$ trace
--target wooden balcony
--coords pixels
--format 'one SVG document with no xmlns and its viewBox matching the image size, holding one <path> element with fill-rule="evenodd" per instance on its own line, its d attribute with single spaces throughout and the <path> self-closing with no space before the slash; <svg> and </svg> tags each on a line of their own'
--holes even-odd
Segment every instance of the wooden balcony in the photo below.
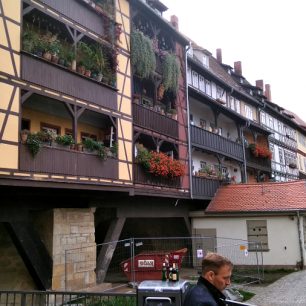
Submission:
<svg viewBox="0 0 306 306">
<path fill-rule="evenodd" d="M 145 171 L 142 166 L 136 163 L 135 165 L 134 163 L 134 183 L 137 184 L 141 184 L 155 186 L 162 187 L 175 188 L 179 188 L 181 187 L 181 183 L 180 178 L 176 178 L 172 179 L 166 178 L 161 177 L 152 175 L 152 174 Z"/>
<path fill-rule="evenodd" d="M 252 154 L 250 149 L 248 148 L 246 148 L 245 153 L 247 165 L 249 167 L 260 170 L 270 172 L 272 171 L 271 167 L 271 160 L 267 158 L 262 158 L 256 157 Z"/>
<path fill-rule="evenodd" d="M 239 161 L 243 161 L 243 148 L 241 144 L 234 142 L 223 137 L 195 126 L 191 125 L 190 134 L 191 132 L 191 141 L 192 145 L 209 151 L 219 153 L 223 155 Z"/>
<path fill-rule="evenodd" d="M 86 28 L 102 37 L 106 34 L 103 23 L 103 15 L 95 13 L 94 9 L 90 9 L 89 5 L 87 10 L 82 2 L 83 1 L 73 0 L 66 1 L 58 0 L 40 0 L 42 2 L 58 12 L 66 16 L 72 20 L 78 23 L 82 20 L 82 25 Z"/>
<path fill-rule="evenodd" d="M 39 173 L 43 173 L 63 175 L 83 176 L 112 179 L 118 179 L 118 160 L 110 158 L 102 162 L 98 156 L 94 154 L 67 149 L 45 146 L 42 147 L 37 155 L 33 158 L 26 145 L 20 145 L 20 164 L 19 169 L 23 171 Z"/>
<path fill-rule="evenodd" d="M 116 90 L 86 77 L 82 76 L 63 67 L 52 63 L 37 57 L 26 54 L 22 54 L 21 58 L 22 62 L 22 78 L 28 81 L 67 95 L 88 101 L 100 106 L 106 107 L 117 111 L 117 94 Z"/>
<path fill-rule="evenodd" d="M 202 177 L 193 176 L 192 178 L 193 198 L 198 199 L 212 199 L 214 196 L 217 190 L 220 186 L 220 181 L 216 179 L 210 179 Z"/>
<path fill-rule="evenodd" d="M 133 104 L 133 114 L 134 124 L 146 129 L 174 138 L 178 138 L 178 121 L 168 117 L 141 105 Z"/>
</svg>

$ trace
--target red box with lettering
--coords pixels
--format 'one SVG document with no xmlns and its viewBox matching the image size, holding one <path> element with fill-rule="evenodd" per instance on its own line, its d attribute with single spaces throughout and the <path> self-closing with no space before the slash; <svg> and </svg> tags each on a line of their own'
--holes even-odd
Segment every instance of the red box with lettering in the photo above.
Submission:
<svg viewBox="0 0 306 306">
<path fill-rule="evenodd" d="M 137 255 L 133 258 L 130 258 L 126 260 L 121 262 L 120 265 L 124 273 L 127 277 L 129 281 L 140 282 L 144 280 L 161 280 L 161 273 L 163 262 L 168 263 L 172 267 L 173 262 L 177 264 L 179 269 L 181 268 L 182 261 L 187 252 L 187 248 L 184 248 L 176 251 L 172 251 L 158 252 L 160 251 L 152 252 L 143 252 Z M 134 269 L 131 268 L 134 266 Z"/>
</svg>

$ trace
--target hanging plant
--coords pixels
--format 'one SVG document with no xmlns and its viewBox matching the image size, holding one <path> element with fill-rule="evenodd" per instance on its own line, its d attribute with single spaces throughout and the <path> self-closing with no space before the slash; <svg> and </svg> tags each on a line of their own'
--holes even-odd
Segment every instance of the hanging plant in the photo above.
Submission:
<svg viewBox="0 0 306 306">
<path fill-rule="evenodd" d="M 180 75 L 180 68 L 176 55 L 168 53 L 167 53 L 164 58 L 162 68 L 162 72 L 163 82 L 165 90 L 169 90 L 170 91 L 176 95 L 178 91 L 178 83 Z"/>
<path fill-rule="evenodd" d="M 155 54 L 153 50 L 152 41 L 140 31 L 134 30 L 131 35 L 131 60 L 134 71 L 140 78 L 150 78 L 156 68 L 156 61 Z"/>
</svg>

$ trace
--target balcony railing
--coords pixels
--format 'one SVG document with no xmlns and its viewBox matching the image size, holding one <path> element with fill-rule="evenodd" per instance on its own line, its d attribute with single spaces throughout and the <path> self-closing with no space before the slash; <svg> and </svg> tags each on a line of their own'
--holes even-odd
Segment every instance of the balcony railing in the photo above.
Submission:
<svg viewBox="0 0 306 306">
<path fill-rule="evenodd" d="M 104 161 L 101 160 L 97 155 L 89 153 L 72 150 L 46 146 L 43 146 L 38 154 L 33 158 L 26 145 L 20 145 L 20 170 L 30 172 L 54 174 L 63 175 L 84 176 L 113 179 L 118 179 L 118 163 L 117 159 L 110 158 Z"/>
<path fill-rule="evenodd" d="M 139 126 L 156 132 L 171 137 L 178 138 L 178 125 L 177 121 L 159 113 L 148 108 L 137 104 L 133 104 L 133 114 L 134 124 Z"/>
<path fill-rule="evenodd" d="M 67 69 L 59 65 L 52 64 L 40 58 L 38 58 L 26 54 L 22 54 L 22 78 L 26 80 L 53 90 L 62 93 L 97 104 L 97 105 L 107 107 L 114 110 L 117 110 L 117 95 L 116 91 L 93 80 L 70 71 Z"/>
<path fill-rule="evenodd" d="M 79 23 L 80 20 L 82 20 L 82 25 L 86 28 L 102 37 L 104 37 L 108 34 L 107 31 L 111 31 L 112 27 L 105 28 L 104 24 L 107 19 L 106 14 L 99 14 L 95 13 L 95 9 L 88 7 L 87 10 L 82 1 L 72 0 L 67 1 L 57 0 L 42 0 L 40 1 L 49 6 L 56 11 Z"/>
<path fill-rule="evenodd" d="M 156 176 L 150 173 L 146 172 L 140 164 L 134 164 L 134 183 L 139 184 L 149 185 L 163 187 L 176 188 L 180 188 L 181 184 L 180 178 L 175 178 L 173 179 Z"/>
<path fill-rule="evenodd" d="M 193 196 L 194 198 L 203 199 L 209 199 L 213 198 L 217 190 L 220 186 L 220 181 L 216 179 L 210 179 L 202 177 L 193 176 L 192 179 Z"/>
<path fill-rule="evenodd" d="M 245 153 L 246 158 L 247 166 L 257 169 L 265 171 L 271 172 L 271 160 L 267 158 L 262 158 L 256 157 L 252 154 L 250 149 L 248 148 L 246 148 Z"/>
<path fill-rule="evenodd" d="M 228 157 L 241 161 L 243 161 L 243 148 L 241 144 L 234 142 L 223 137 L 195 126 L 191 126 L 191 139 L 192 145 L 214 152 L 219 153 Z"/>
</svg>

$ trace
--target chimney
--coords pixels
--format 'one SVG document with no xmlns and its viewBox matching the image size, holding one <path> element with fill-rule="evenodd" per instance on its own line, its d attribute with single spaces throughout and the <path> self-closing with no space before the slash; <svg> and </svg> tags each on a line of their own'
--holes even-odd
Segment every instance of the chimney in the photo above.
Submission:
<svg viewBox="0 0 306 306">
<path fill-rule="evenodd" d="M 260 88 L 260 89 L 264 90 L 263 81 L 264 80 L 256 80 L 256 87 Z"/>
<path fill-rule="evenodd" d="M 179 21 L 177 16 L 176 15 L 172 15 L 170 18 L 170 21 L 173 27 L 178 31 L 179 29 Z"/>
<path fill-rule="evenodd" d="M 242 76 L 242 68 L 241 61 L 236 61 L 238 62 L 234 62 L 234 69 L 235 73 L 241 76 Z"/>
<path fill-rule="evenodd" d="M 216 58 L 219 63 L 222 63 L 222 50 L 223 49 L 219 48 L 217 49 L 216 50 Z"/>
<path fill-rule="evenodd" d="M 270 84 L 265 84 L 265 90 L 264 94 L 269 102 L 270 100 L 271 102 L 271 89 Z"/>
</svg>

